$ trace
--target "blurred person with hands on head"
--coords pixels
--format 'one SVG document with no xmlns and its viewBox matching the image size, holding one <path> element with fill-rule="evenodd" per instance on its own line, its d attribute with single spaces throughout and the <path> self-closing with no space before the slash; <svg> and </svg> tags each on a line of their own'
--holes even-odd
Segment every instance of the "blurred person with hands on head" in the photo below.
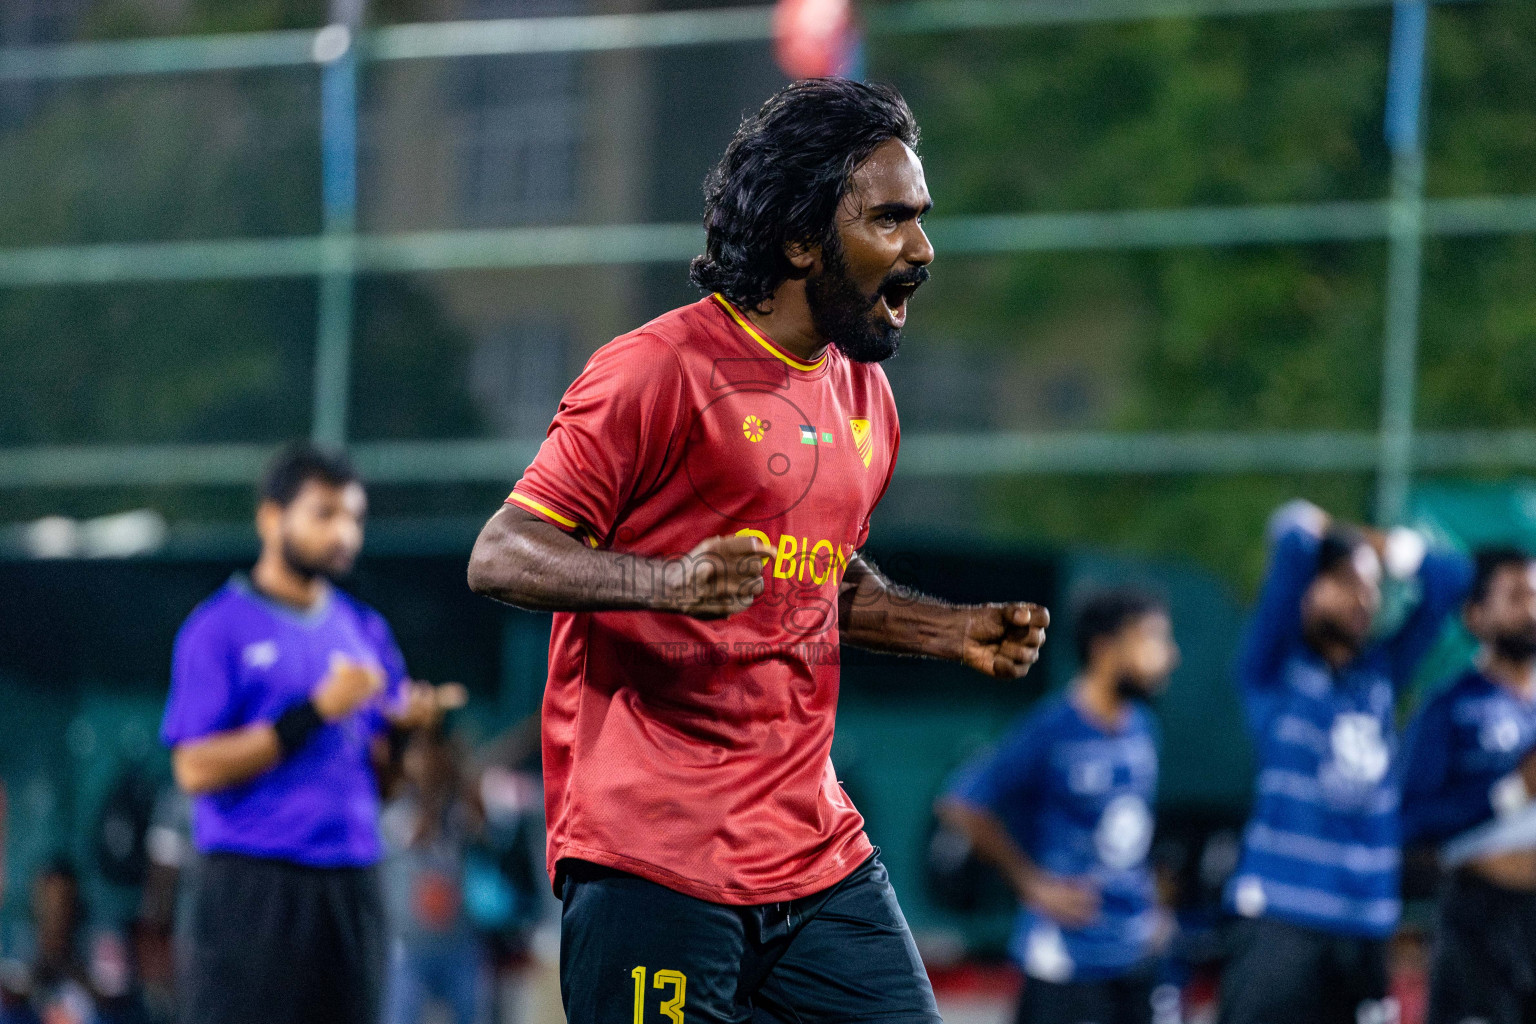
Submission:
<svg viewBox="0 0 1536 1024">
<path fill-rule="evenodd" d="M 1451 873 L 1440 906 L 1432 964 L 1428 1024 L 1454 1024 L 1473 1019 L 1498 1024 L 1536 1020 L 1536 744 L 1536 559 L 1515 548 L 1492 548 L 1476 552 L 1474 583 L 1462 613 L 1465 626 L 1479 644 L 1475 665 L 1456 677 L 1418 712 L 1406 743 L 1402 812 L 1405 843 L 1440 843 L 1441 861 Z"/>
<path fill-rule="evenodd" d="M 964 767 L 936 809 L 942 821 L 968 838 L 974 852 L 997 868 L 1019 896 L 1020 908 L 1009 951 L 1026 975 L 1017 1024 L 1144 1024 L 1151 1021 L 1155 958 L 1168 936 L 1169 918 L 1156 904 L 1154 882 L 1146 859 L 1151 845 L 1158 758 L 1154 722 L 1144 705 L 1162 691 L 1180 659 L 1167 608 L 1159 599 L 1127 588 L 1091 593 L 1076 616 L 1074 638 L 1081 668 L 1065 695 L 1047 700 L 1008 732 L 995 751 Z"/>
<path fill-rule="evenodd" d="M 1311 503 L 1295 501 L 1279 509 L 1269 522 L 1270 560 L 1257 603 L 1242 639 L 1236 667 L 1259 766 L 1255 798 L 1238 867 L 1226 888 L 1226 905 L 1237 917 L 1221 989 L 1221 1024 L 1270 1024 L 1281 1020 L 1347 1024 L 1360 1020 L 1391 1020 L 1397 1009 L 1387 995 L 1387 944 L 1400 916 L 1400 794 L 1395 713 L 1397 700 L 1471 584 L 1471 563 L 1457 552 L 1432 547 L 1421 533 L 1400 527 L 1385 532 L 1339 522 Z M 1377 635 L 1384 574 L 1417 589 L 1417 602 L 1394 629 Z"/>
<path fill-rule="evenodd" d="M 444 705 L 462 704 L 463 688 L 412 682 L 388 625 L 379 614 L 332 584 L 350 570 L 362 546 L 367 495 L 345 457 L 299 443 L 277 454 L 262 477 L 256 520 L 261 552 L 250 576 L 238 575 L 192 612 L 176 639 L 170 693 L 161 729 L 178 785 L 193 797 L 193 841 L 199 855 L 189 867 L 189 901 L 177 935 L 179 1013 L 188 1024 L 377 1024 L 382 996 L 385 948 L 384 915 L 375 867 L 382 853 L 378 825 L 381 791 L 392 786 L 409 731 L 436 722 Z"/>
</svg>

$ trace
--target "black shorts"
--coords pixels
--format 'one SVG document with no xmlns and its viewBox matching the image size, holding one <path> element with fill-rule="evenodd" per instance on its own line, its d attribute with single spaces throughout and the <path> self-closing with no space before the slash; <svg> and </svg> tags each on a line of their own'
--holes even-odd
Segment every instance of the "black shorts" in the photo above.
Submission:
<svg viewBox="0 0 1536 1024">
<path fill-rule="evenodd" d="M 1469 1019 L 1491 1024 L 1516 1024 L 1536 1020 L 1536 894 L 1507 890 L 1462 871 L 1451 878 L 1442 900 L 1432 961 L 1430 1003 L 1426 1024 L 1461 1024 Z"/>
<path fill-rule="evenodd" d="M 385 921 L 377 874 L 373 868 L 312 868 L 288 862 L 227 854 L 209 854 L 192 864 L 176 931 L 179 1019 L 186 1024 L 378 1024 L 385 959 Z"/>
<path fill-rule="evenodd" d="M 1154 980 L 1151 970 L 1147 970 L 1108 980 L 1055 983 L 1026 977 L 1017 1012 L 1015 1024 L 1152 1024 Z"/>
<path fill-rule="evenodd" d="M 1265 918 L 1236 922 L 1230 935 L 1229 959 L 1221 981 L 1220 1024 L 1344 1024 L 1397 1020 L 1385 1002 L 1387 990 L 1386 941 L 1335 934 Z"/>
<path fill-rule="evenodd" d="M 883 865 L 873 855 L 847 878 L 826 890 L 791 902 L 752 906 L 729 906 L 696 899 L 630 874 L 578 861 L 564 861 L 561 967 L 562 992 L 569 1024 L 832 1024 L 857 1021 L 861 1024 L 941 1024 L 932 990 Z"/>
</svg>

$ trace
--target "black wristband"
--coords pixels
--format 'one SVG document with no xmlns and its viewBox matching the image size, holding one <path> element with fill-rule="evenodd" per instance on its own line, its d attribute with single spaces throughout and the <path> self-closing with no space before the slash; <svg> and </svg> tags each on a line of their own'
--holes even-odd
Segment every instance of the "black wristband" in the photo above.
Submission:
<svg viewBox="0 0 1536 1024">
<path fill-rule="evenodd" d="M 273 723 L 283 757 L 288 757 L 304 746 L 309 740 L 325 723 L 312 700 L 304 699 L 286 708 Z"/>
</svg>

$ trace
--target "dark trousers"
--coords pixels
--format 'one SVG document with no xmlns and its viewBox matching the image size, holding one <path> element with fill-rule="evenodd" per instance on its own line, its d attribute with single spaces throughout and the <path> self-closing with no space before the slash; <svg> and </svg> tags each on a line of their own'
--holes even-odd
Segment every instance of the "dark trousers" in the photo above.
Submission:
<svg viewBox="0 0 1536 1024">
<path fill-rule="evenodd" d="M 1152 1003 L 1153 981 L 1150 972 L 1140 972 L 1123 977 L 1104 980 L 1055 983 L 1029 978 L 1025 980 L 1016 1017 L 1016 1024 L 1150 1024 L 1153 1019 Z"/>
<path fill-rule="evenodd" d="M 1431 993 L 1427 1024 L 1460 1024 L 1469 1019 L 1491 1024 L 1536 1024 L 1536 893 L 1509 891 L 1464 871 L 1451 877 L 1441 902 L 1431 972 Z"/>
<path fill-rule="evenodd" d="M 1334 934 L 1266 918 L 1237 922 L 1231 934 L 1230 958 L 1222 978 L 1220 1024 L 1354 1024 L 1379 1020 L 1386 1024 L 1396 1019 L 1383 1004 L 1387 992 L 1386 941 Z"/>
<path fill-rule="evenodd" d="M 696 899 L 630 874 L 578 861 L 564 861 L 561 978 L 568 1024 L 941 1024 L 932 990 L 882 863 L 873 855 L 847 878 L 819 893 L 793 901 L 755 906 L 722 905 Z"/>
<path fill-rule="evenodd" d="M 177 928 L 178 999 L 182 1024 L 379 1024 L 385 961 L 385 919 L 377 875 L 373 868 L 313 868 L 288 862 L 227 854 L 204 855 L 192 865 Z"/>
</svg>

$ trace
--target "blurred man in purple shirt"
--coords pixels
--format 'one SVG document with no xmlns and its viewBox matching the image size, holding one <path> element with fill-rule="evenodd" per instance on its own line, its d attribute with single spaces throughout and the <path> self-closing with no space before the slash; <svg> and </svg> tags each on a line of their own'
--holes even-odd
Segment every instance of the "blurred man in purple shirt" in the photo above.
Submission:
<svg viewBox="0 0 1536 1024">
<path fill-rule="evenodd" d="M 264 474 L 256 520 L 262 551 L 249 577 L 238 575 L 191 613 L 175 641 L 171 690 L 160 735 L 171 749 L 176 782 L 193 797 L 193 837 L 200 856 L 190 875 L 189 898 L 177 932 L 181 1018 L 190 1024 L 378 1024 L 385 953 L 385 924 L 375 865 L 381 855 L 378 821 L 381 788 L 393 778 L 405 731 L 433 722 L 445 704 L 462 702 L 462 691 L 411 681 L 389 627 L 379 614 L 330 583 L 349 571 L 362 545 L 366 496 L 357 475 L 343 457 L 300 444 L 281 451 Z"/>
</svg>

